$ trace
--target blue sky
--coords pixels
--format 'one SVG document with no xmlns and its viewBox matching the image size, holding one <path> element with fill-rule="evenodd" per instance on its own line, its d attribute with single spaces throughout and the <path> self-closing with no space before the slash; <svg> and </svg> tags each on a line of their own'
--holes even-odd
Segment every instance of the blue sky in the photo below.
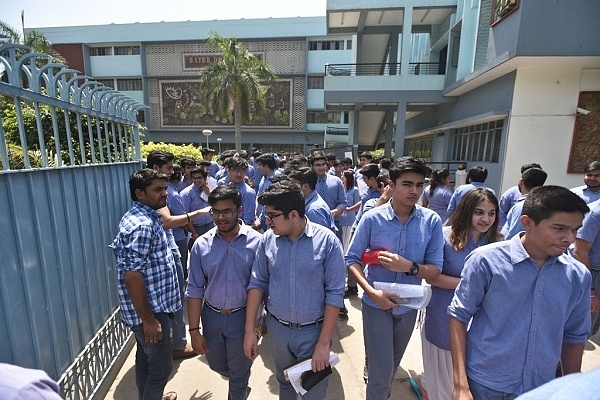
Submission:
<svg viewBox="0 0 600 400">
<path fill-rule="evenodd" d="M 210 2 L 203 0 L 147 0 L 143 1 L 113 0 L 91 1 L 61 0 L 57 2 L 44 0 L 0 0 L 0 20 L 21 31 L 21 10 L 25 11 L 25 28 L 61 26 L 94 25 L 98 24 L 173 21 L 254 18 L 310 16 L 325 16 L 326 0 L 303 0 L 299 1 L 277 0 L 221 0 Z"/>
</svg>

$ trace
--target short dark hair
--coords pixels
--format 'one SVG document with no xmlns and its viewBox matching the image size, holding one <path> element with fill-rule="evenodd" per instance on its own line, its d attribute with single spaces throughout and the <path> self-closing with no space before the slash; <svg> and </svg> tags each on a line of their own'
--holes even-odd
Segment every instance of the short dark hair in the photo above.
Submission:
<svg viewBox="0 0 600 400">
<path fill-rule="evenodd" d="M 236 156 L 230 158 L 227 165 L 229 169 L 236 170 L 246 170 L 248 167 L 248 163 L 245 159 L 241 157 L 236 155 Z"/>
<path fill-rule="evenodd" d="M 521 166 L 521 170 L 520 171 L 522 175 L 526 170 L 527 170 L 531 168 L 537 168 L 542 169 L 541 165 L 537 163 L 529 163 Z"/>
<path fill-rule="evenodd" d="M 193 159 L 189 157 L 185 157 L 181 159 L 179 164 L 180 164 L 181 167 L 184 168 L 187 166 L 194 166 L 196 165 L 196 161 Z"/>
<path fill-rule="evenodd" d="M 380 171 L 376 179 L 380 187 L 385 186 L 389 183 L 390 178 L 389 173 L 388 171 Z"/>
<path fill-rule="evenodd" d="M 362 167 L 359 171 L 362 175 L 368 178 L 375 178 L 379 175 L 380 171 L 379 165 L 371 163 Z"/>
<path fill-rule="evenodd" d="M 202 166 L 200 166 L 193 168 L 190 172 L 190 176 L 198 173 L 202 174 L 205 179 L 208 177 L 208 172 L 206 168 Z"/>
<path fill-rule="evenodd" d="M 223 186 L 219 186 L 212 191 L 211 192 L 208 197 L 208 202 L 211 206 L 220 201 L 231 200 L 238 209 L 242 204 L 242 198 L 240 192 L 234 186 L 228 185 Z"/>
<path fill-rule="evenodd" d="M 549 185 L 537 187 L 531 190 L 524 201 L 522 215 L 526 215 L 537 224 L 546 219 L 551 218 L 554 213 L 559 212 L 564 212 L 571 213 L 580 212 L 582 216 L 589 212 L 589 208 L 584 200 L 570 190 L 560 186 Z"/>
<path fill-rule="evenodd" d="M 274 170 L 276 169 L 277 165 L 277 161 L 272 153 L 266 153 L 257 157 L 255 160 L 257 163 L 268 167 L 269 169 Z"/>
<path fill-rule="evenodd" d="M 359 159 L 364 157 L 371 161 L 373 158 L 372 153 L 368 152 L 369 151 L 364 151 L 359 155 Z"/>
<path fill-rule="evenodd" d="M 398 158 L 398 159 L 394 161 L 390 167 L 389 172 L 389 176 L 391 181 L 395 183 L 402 174 L 406 172 L 413 172 L 423 175 L 424 180 L 429 174 L 430 169 L 422 159 L 408 156 Z"/>
<path fill-rule="evenodd" d="M 310 159 L 310 165 L 312 166 L 318 160 L 323 160 L 327 161 L 327 158 L 325 154 L 321 151 L 317 151 L 315 152 L 314 152 Z"/>
<path fill-rule="evenodd" d="M 336 155 L 333 153 L 327 153 L 326 156 L 327 161 L 334 161 L 336 159 Z"/>
<path fill-rule="evenodd" d="M 390 166 L 392 162 L 389 158 L 385 157 L 383 157 L 380 161 L 381 168 L 384 169 L 389 169 Z"/>
<path fill-rule="evenodd" d="M 488 174 L 488 172 L 486 168 L 482 166 L 474 166 L 468 170 L 467 177 L 470 181 L 471 182 L 473 182 L 484 183 L 487 178 Z"/>
<path fill-rule="evenodd" d="M 308 167 L 302 167 L 297 169 L 291 170 L 289 171 L 288 176 L 293 180 L 299 182 L 301 186 L 305 183 L 309 185 L 310 189 L 314 191 L 315 190 L 318 177 L 314 170 Z"/>
<path fill-rule="evenodd" d="M 587 173 L 596 170 L 600 170 L 600 161 L 592 161 L 584 167 L 584 173 Z"/>
<path fill-rule="evenodd" d="M 530 190 L 536 187 L 543 186 L 547 178 L 547 173 L 543 170 L 539 168 L 530 168 L 522 173 L 521 178 L 526 189 Z"/>
<path fill-rule="evenodd" d="M 173 167 L 173 172 L 170 177 L 169 180 L 172 182 L 178 181 L 177 182 L 181 181 L 182 178 L 184 174 L 183 170 L 180 165 L 176 164 L 174 164 Z"/>
<path fill-rule="evenodd" d="M 284 217 L 288 220 L 288 215 L 291 211 L 296 210 L 302 219 L 305 215 L 305 202 L 303 194 L 299 185 L 291 180 L 286 181 L 284 180 L 273 184 L 268 187 L 263 194 L 258 197 L 258 203 L 265 206 L 269 206 L 284 213 Z"/>
<path fill-rule="evenodd" d="M 130 177 L 129 182 L 130 196 L 133 201 L 140 201 L 137 197 L 135 192 L 139 189 L 144 191 L 151 185 L 153 181 L 158 179 L 163 180 L 167 183 L 167 176 L 156 170 L 149 168 L 144 168 L 133 173 Z"/>
<path fill-rule="evenodd" d="M 160 150 L 153 150 L 148 154 L 147 159 L 147 164 L 148 168 L 153 168 L 155 164 L 160 168 L 165 164 L 169 162 L 174 160 L 174 155 L 170 153 Z"/>
<path fill-rule="evenodd" d="M 201 154 L 213 154 L 214 152 L 214 150 L 209 148 L 202 148 L 201 150 Z"/>
</svg>

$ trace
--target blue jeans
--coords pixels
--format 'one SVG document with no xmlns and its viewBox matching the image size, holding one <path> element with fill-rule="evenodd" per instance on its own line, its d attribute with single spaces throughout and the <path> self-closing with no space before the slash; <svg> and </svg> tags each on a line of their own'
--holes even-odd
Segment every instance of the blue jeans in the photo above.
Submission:
<svg viewBox="0 0 600 400">
<path fill-rule="evenodd" d="M 366 400 L 388 400 L 391 394 L 392 381 L 395 375 L 414 329 L 417 314 L 416 310 L 400 315 L 393 315 L 391 310 L 384 310 L 367 305 L 362 301 L 363 329 L 368 365 L 368 380 L 366 394 Z"/>
<path fill-rule="evenodd" d="M 173 350 L 171 332 L 171 319 L 167 313 L 156 313 L 155 316 L 160 323 L 163 329 L 162 334 L 162 339 L 156 343 L 149 343 L 145 341 L 144 333 L 142 324 L 131 328 L 135 335 L 137 345 L 135 371 L 136 373 L 136 384 L 138 391 L 138 400 L 161 400 L 172 369 L 172 354 Z"/>
<path fill-rule="evenodd" d="M 321 331 L 322 323 L 316 323 L 309 326 L 298 328 L 294 328 L 282 325 L 269 313 L 266 320 L 267 322 L 267 334 L 264 339 L 268 340 L 270 352 L 276 368 L 276 375 L 279 385 L 279 400 L 296 400 L 299 396 L 292 387 L 291 383 L 285 380 L 283 373 L 284 369 L 288 367 L 297 361 L 312 357 L 313 352 Z M 302 399 L 313 400 L 321 400 L 326 398 L 329 376 L 315 386 L 302 397 Z"/>
<path fill-rule="evenodd" d="M 185 347 L 187 343 L 186 326 L 184 316 L 184 307 L 183 307 L 185 292 L 185 286 L 184 273 L 181 258 L 175 254 L 173 254 L 176 268 L 182 306 L 179 310 L 174 313 L 174 318 L 169 320 L 172 326 L 172 347 L 175 349 L 180 349 Z"/>
<path fill-rule="evenodd" d="M 474 400 L 511 400 L 516 399 L 517 395 L 511 393 L 507 393 L 494 390 L 476 382 L 469 378 L 467 378 L 468 380 L 470 390 Z"/>
<path fill-rule="evenodd" d="M 245 308 L 232 314 L 220 314 L 211 310 L 205 301 L 202 312 L 202 321 L 203 333 L 207 346 L 210 350 L 205 356 L 209 366 L 212 370 L 229 379 L 229 400 L 244 400 L 246 396 L 246 390 L 250 376 L 252 361 L 244 355 L 243 342 L 245 331 Z"/>
</svg>

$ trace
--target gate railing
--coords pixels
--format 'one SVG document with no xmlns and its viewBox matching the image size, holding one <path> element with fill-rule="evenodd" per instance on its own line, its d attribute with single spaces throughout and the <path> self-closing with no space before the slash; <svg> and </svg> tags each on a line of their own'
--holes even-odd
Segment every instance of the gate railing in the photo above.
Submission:
<svg viewBox="0 0 600 400">
<path fill-rule="evenodd" d="M 24 45 L 7 44 L 0 46 L 0 335 L 0 361 L 30 368 L 42 369 L 59 382 L 65 400 L 92 399 L 129 341 L 131 333 L 120 324 L 114 255 L 107 247 L 114 237 L 119 220 L 130 206 L 128 180 L 131 173 L 142 167 L 137 112 L 146 106 L 64 65 L 55 63 L 50 55 L 33 52 Z"/>
</svg>

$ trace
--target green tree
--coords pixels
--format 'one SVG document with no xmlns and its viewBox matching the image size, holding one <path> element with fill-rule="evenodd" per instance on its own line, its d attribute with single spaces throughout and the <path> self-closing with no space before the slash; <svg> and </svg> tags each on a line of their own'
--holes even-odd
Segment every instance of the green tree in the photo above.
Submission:
<svg viewBox="0 0 600 400">
<path fill-rule="evenodd" d="M 254 114 L 261 114 L 266 108 L 266 90 L 277 77 L 269 66 L 247 50 L 236 38 L 225 38 L 212 31 L 209 36 L 209 42 L 222 53 L 222 60 L 207 67 L 200 77 L 200 100 L 202 105 L 212 113 L 219 116 L 234 116 L 235 138 L 235 144 L 237 151 L 242 149 L 241 127 L 243 119 L 247 120 Z"/>
<path fill-rule="evenodd" d="M 29 30 L 23 37 L 18 30 L 3 21 L 0 21 L 0 45 L 6 43 L 22 44 L 31 48 L 35 52 L 45 53 L 53 57 L 55 61 L 66 65 L 66 59 L 52 47 L 52 44 L 44 34 L 35 30 Z"/>
</svg>

